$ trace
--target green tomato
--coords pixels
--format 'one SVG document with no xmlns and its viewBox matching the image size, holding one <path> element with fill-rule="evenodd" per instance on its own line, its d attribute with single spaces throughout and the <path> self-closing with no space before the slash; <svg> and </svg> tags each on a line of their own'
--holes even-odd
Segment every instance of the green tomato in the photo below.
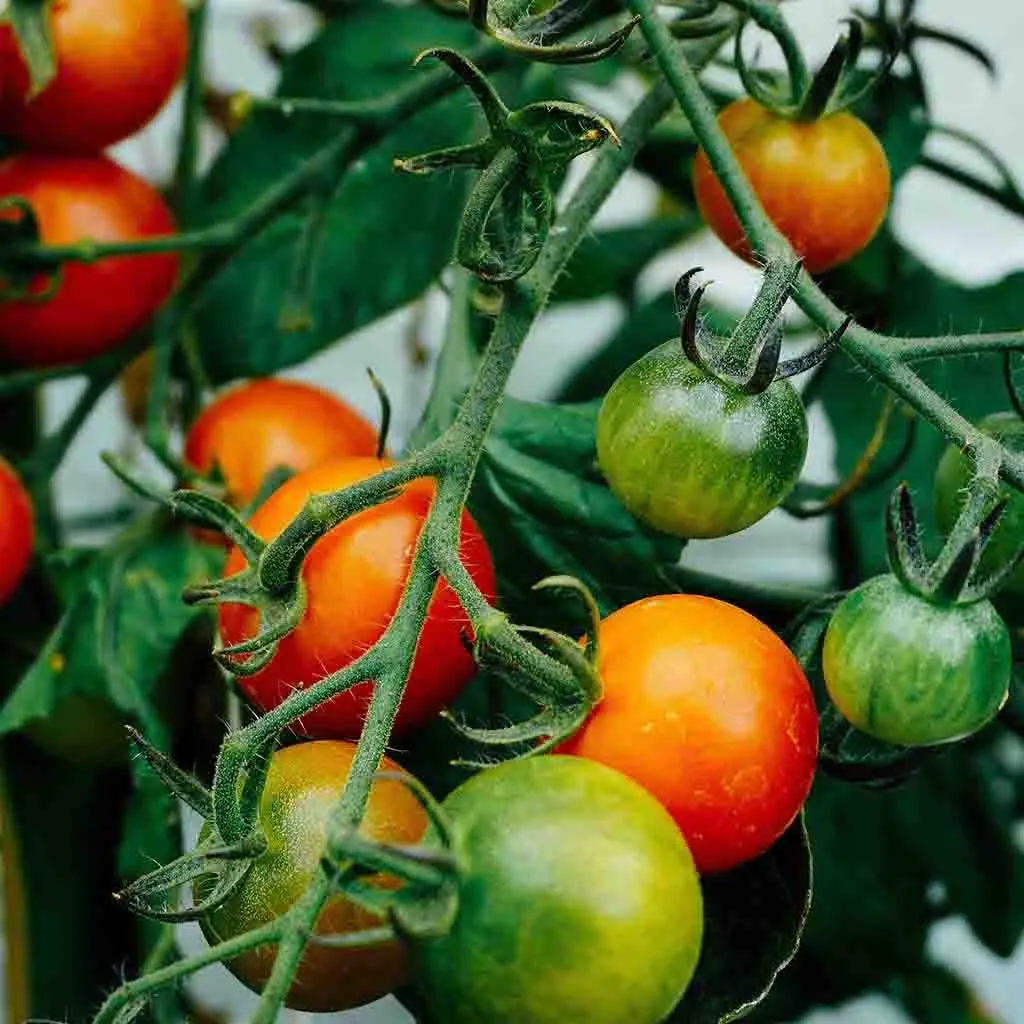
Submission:
<svg viewBox="0 0 1024 1024">
<path fill-rule="evenodd" d="M 942 456 L 936 473 L 934 487 L 937 519 L 941 530 L 947 534 L 952 530 L 965 501 L 967 488 L 973 473 L 973 464 L 957 447 L 950 445 Z M 1001 493 L 1010 499 L 1006 512 L 989 540 L 980 563 L 983 572 L 990 573 L 1007 564 L 1024 544 L 1024 493 L 1004 484 Z M 1024 421 L 1014 412 L 1001 412 L 986 417 L 978 423 L 979 430 L 999 441 L 1012 451 L 1024 453 Z M 1024 562 L 1012 574 L 1004 586 L 1007 593 L 1024 595 Z"/>
<path fill-rule="evenodd" d="M 125 725 L 125 718 L 110 701 L 96 694 L 84 693 L 72 693 L 61 698 L 49 714 L 26 723 L 24 731 L 38 745 L 54 756 L 75 764 L 96 767 L 110 767 L 127 764 L 129 756 L 129 746 Z"/>
<path fill-rule="evenodd" d="M 788 381 L 777 381 L 760 394 L 748 395 L 714 378 L 688 360 L 675 339 L 650 352 L 627 369 L 612 386 L 601 407 L 597 424 L 597 460 L 612 490 L 636 518 L 664 532 L 686 538 L 712 538 L 736 533 L 757 522 L 780 503 L 797 481 L 806 454 L 808 433 L 803 402 Z"/>
<path fill-rule="evenodd" d="M 679 830 L 662 806 L 635 782 L 603 765 L 574 757 L 549 756 L 506 763 L 475 776 L 450 795 L 443 805 L 453 824 L 457 852 L 465 864 L 455 922 L 446 936 L 418 941 L 414 948 L 414 973 L 429 1005 L 446 1024 L 655 1024 L 665 1019 L 686 990 L 697 964 L 703 932 L 702 896 L 693 860 Z"/>
<path fill-rule="evenodd" d="M 890 743 L 911 746 L 934 745 L 961 739 L 977 731 L 995 716 L 1007 698 L 1012 670 L 1011 641 L 1007 627 L 988 600 L 965 605 L 940 606 L 910 592 L 892 574 L 873 578 L 850 593 L 834 612 L 826 633 L 823 656 L 825 682 L 831 700 L 850 723 L 868 735 Z"/>
</svg>

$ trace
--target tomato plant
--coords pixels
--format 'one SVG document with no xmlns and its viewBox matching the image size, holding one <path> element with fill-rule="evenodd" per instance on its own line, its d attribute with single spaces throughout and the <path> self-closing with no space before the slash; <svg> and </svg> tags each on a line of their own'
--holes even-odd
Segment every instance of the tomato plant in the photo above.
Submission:
<svg viewBox="0 0 1024 1024">
<path fill-rule="evenodd" d="M 687 360 L 676 341 L 669 341 L 636 362 L 617 379 L 603 402 L 597 425 L 598 462 L 612 489 L 635 516 L 656 528 L 684 538 L 721 537 L 747 528 L 777 506 L 793 487 L 803 466 L 807 445 L 807 419 L 799 396 L 788 381 L 780 379 L 758 394 L 745 395 Z"/>
<path fill-rule="evenodd" d="M 188 43 L 185 6 L 176 0 L 61 0 L 48 8 L 48 27 L 55 53 L 56 73 L 40 92 L 32 88 L 28 65 L 19 52 L 11 25 L 0 27 L 0 57 L 3 73 L 3 90 L 0 94 L 0 133 L 35 151 L 92 154 L 135 133 L 151 120 L 167 100 L 184 71 Z"/>
<path fill-rule="evenodd" d="M 393 990 L 416 1021 L 777 1022 L 880 991 L 916 1017 L 967 1015 L 972 999 L 930 960 L 933 923 L 958 918 L 996 956 L 1010 957 L 1024 934 L 1024 903 L 1006 882 L 1024 874 L 1015 816 L 1024 803 L 1023 730 L 1014 569 L 1024 471 L 1019 273 L 980 286 L 957 280 L 962 190 L 1008 217 L 1024 216 L 1016 166 L 961 118 L 934 110 L 931 47 L 994 67 L 992 58 L 912 0 L 852 8 L 833 50 L 812 70 L 787 4 L 750 0 L 431 4 L 313 1 L 307 41 L 295 47 L 262 22 L 254 44 L 275 67 L 273 92 L 229 64 L 216 5 L 165 0 L 10 0 L 0 33 L 0 450 L 0 750 L 26 889 L 6 1016 L 116 1024 L 145 1015 L 166 1024 L 201 1018 L 191 975 L 224 962 L 255 992 L 254 1020 L 275 1021 L 285 1005 L 337 1010 Z M 919 205 L 901 206 L 899 232 L 883 224 L 891 194 L 909 173 L 948 189 L 923 248 Z M 382 370 L 381 433 L 347 405 L 369 362 Z M 181 77 L 179 98 L 130 151 L 146 180 L 101 153 L 151 120 Z M 707 226 L 757 269 L 712 245 L 705 270 L 686 261 Z M 134 431 L 112 438 L 106 404 L 118 382 Z M 756 70 L 747 56 L 754 32 L 778 47 L 780 69 Z M 1006 73 L 979 100 L 972 76 L 951 76 L 962 96 L 995 107 Z M 911 497 L 935 488 L 940 522 L 918 522 Z M 201 922 L 209 945 L 177 949 L 177 923 Z M 411 773 L 401 784 L 376 774 L 392 749 Z M 207 823 L 197 843 L 178 819 L 183 806 Z"/>
<path fill-rule="evenodd" d="M 0 602 L 6 601 L 18 587 L 26 572 L 32 555 L 34 534 L 34 514 L 31 499 L 22 482 L 12 467 L 4 460 L 0 459 Z"/>
<path fill-rule="evenodd" d="M 456 921 L 446 935 L 414 945 L 414 973 L 433 1009 L 453 1024 L 473 1024 L 485 1020 L 501 1024 L 544 1024 L 578 1019 L 610 1024 L 627 1020 L 651 1024 L 664 1020 L 690 982 L 700 953 L 703 924 L 701 891 L 690 853 L 668 815 L 640 788 L 620 774 L 577 758 L 555 756 L 502 765 L 463 784 L 443 804 L 468 867 L 461 881 Z"/>
<path fill-rule="evenodd" d="M 850 260 L 869 243 L 883 222 L 890 199 L 890 172 L 886 154 L 877 138 L 863 122 L 848 112 L 835 113 L 807 124 L 779 116 L 752 99 L 742 98 L 729 105 L 720 115 L 719 124 L 767 215 L 804 261 L 807 271 L 817 274 Z M 755 257 L 745 233 L 705 154 L 701 151 L 693 164 L 693 186 L 701 214 L 722 242 L 749 262 Z"/>
<path fill-rule="evenodd" d="M 636 602 L 603 619 L 597 635 L 598 671 L 603 687 L 602 700 L 579 732 L 560 749 L 613 766 L 636 780 L 661 801 L 677 822 L 702 873 L 727 870 L 764 852 L 793 821 L 808 795 L 815 771 L 818 729 L 812 691 L 798 662 L 772 631 L 741 609 L 714 599 L 670 594 Z"/>
<path fill-rule="evenodd" d="M 435 491 L 430 481 L 414 481 L 395 498 L 351 518 L 323 536 L 311 550 L 301 570 L 307 594 L 305 612 L 299 625 L 281 641 L 272 660 L 260 671 L 239 681 L 246 696 L 263 710 L 275 707 L 297 688 L 310 685 L 353 660 L 383 634 L 400 600 L 416 543 Z M 461 640 L 470 625 L 450 587 L 442 580 L 435 588 L 395 727 L 401 734 L 422 725 L 456 697 L 474 673 L 473 659 Z M 370 457 L 349 457 L 326 462 L 289 479 L 251 516 L 250 527 L 267 540 L 279 535 L 311 495 L 327 493 L 366 479 L 387 466 L 386 461 Z M 304 734 L 316 737 L 355 737 L 360 733 L 370 689 L 363 684 L 337 696 L 295 723 Z M 478 585 L 492 598 L 495 592 L 494 572 L 487 544 L 468 513 L 462 516 L 460 553 Z M 220 630 L 227 645 L 243 641 L 257 634 L 258 616 L 253 608 L 225 603 L 220 610 Z M 237 549 L 229 556 L 226 573 L 237 572 L 245 563 Z"/>
<path fill-rule="evenodd" d="M 210 942 L 222 941 L 273 920 L 296 903 L 313 877 L 319 863 L 329 813 L 351 769 L 355 753 L 354 743 L 327 740 L 299 744 L 274 753 L 258 809 L 268 848 L 256 858 L 239 887 L 200 922 Z M 308 948 L 285 1000 L 291 1008 L 315 1012 L 337 1011 L 359 1006 L 386 995 L 404 980 L 407 968 L 405 951 L 396 940 L 361 949 L 333 948 L 326 944 Z M 399 781 L 375 782 L 360 829 L 365 837 L 391 843 L 411 843 L 421 838 L 427 819 L 418 802 Z M 328 936 L 355 932 L 378 923 L 375 917 L 340 895 L 327 902 L 317 922 L 317 933 Z M 253 990 L 261 990 L 273 968 L 275 948 L 263 945 L 227 963 L 232 972 Z M 402 769 L 386 757 L 382 766 L 392 772 Z M 196 886 L 196 898 L 201 900 L 206 890 L 202 881 Z M 199 842 L 210 837 L 209 826 Z"/>
<path fill-rule="evenodd" d="M 103 353 L 122 342 L 131 331 L 142 326 L 174 288 L 179 260 L 173 253 L 156 253 L 66 264 L 55 281 L 43 274 L 33 276 L 27 297 L 5 300 L 0 306 L 0 352 L 9 359 L 32 368 L 72 363 Z M 22 154 L 0 164 L 0 197 L 22 196 L 31 206 L 44 242 L 56 245 L 81 241 L 119 243 L 174 233 L 173 217 L 158 192 L 139 177 L 106 157 L 69 157 Z M 17 218 L 10 211 L 4 217 Z"/>
<path fill-rule="evenodd" d="M 944 607 L 907 591 L 894 576 L 880 576 L 861 585 L 846 598 L 830 620 L 823 653 L 824 674 L 830 697 L 846 718 L 864 732 L 888 742 L 912 746 L 945 743 L 968 736 L 990 722 L 1006 700 L 1010 681 L 1010 638 L 1008 628 L 988 601 Z"/>
<path fill-rule="evenodd" d="M 206 474 L 216 466 L 226 488 L 229 503 L 244 508 L 256 498 L 269 472 L 282 468 L 300 472 L 332 459 L 348 456 L 373 456 L 377 448 L 377 433 L 373 426 L 349 405 L 325 390 L 296 381 L 263 378 L 230 388 L 210 403 L 193 423 L 186 436 L 184 454 L 188 464 Z"/>
</svg>

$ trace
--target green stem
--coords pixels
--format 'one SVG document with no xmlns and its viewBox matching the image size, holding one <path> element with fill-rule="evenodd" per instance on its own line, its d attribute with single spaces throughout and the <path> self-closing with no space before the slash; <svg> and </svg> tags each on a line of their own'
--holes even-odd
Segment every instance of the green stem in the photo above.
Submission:
<svg viewBox="0 0 1024 1024">
<path fill-rule="evenodd" d="M 1024 216 L 1024 201 L 1020 194 L 987 181 L 941 158 L 927 155 L 923 155 L 918 162 L 918 166 L 965 187 L 1018 216 Z"/>
<path fill-rule="evenodd" d="M 189 0 L 188 15 L 189 49 L 186 69 L 183 114 L 174 179 L 174 198 L 179 225 L 189 225 L 194 222 L 198 198 L 197 163 L 199 133 L 203 110 L 205 44 L 208 0 Z"/>
<path fill-rule="evenodd" d="M 798 104 L 808 91 L 812 78 L 798 41 L 776 3 L 772 2 L 766 3 L 755 0 L 726 0 L 729 4 L 750 17 L 758 26 L 771 34 L 778 42 L 788 69 L 793 102 Z"/>
<path fill-rule="evenodd" d="M 982 355 L 1024 350 L 1024 334 L 1019 331 L 1005 332 L 979 333 L 974 335 L 950 335 L 914 338 L 886 338 L 890 353 L 905 362 L 937 358 Z"/>
<path fill-rule="evenodd" d="M 679 104 L 690 123 L 752 246 L 766 261 L 792 260 L 796 257 L 788 243 L 768 217 L 750 185 L 718 123 L 714 109 L 703 92 L 694 69 L 656 13 L 653 0 L 628 0 L 630 8 L 641 17 L 641 30 L 662 73 L 671 86 Z M 962 448 L 974 447 L 982 441 L 981 433 L 917 376 L 893 352 L 895 340 L 852 323 L 841 341 L 847 353 Z M 832 333 L 846 320 L 846 315 L 818 287 L 805 271 L 797 280 L 792 296 L 806 314 L 821 330 Z M 1024 457 L 1005 451 L 1001 469 L 1002 477 L 1017 487 L 1024 490 Z"/>
</svg>

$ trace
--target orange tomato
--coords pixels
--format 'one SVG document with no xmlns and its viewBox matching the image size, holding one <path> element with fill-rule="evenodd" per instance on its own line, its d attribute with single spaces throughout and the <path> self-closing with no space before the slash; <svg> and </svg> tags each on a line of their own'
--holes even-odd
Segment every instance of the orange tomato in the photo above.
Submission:
<svg viewBox="0 0 1024 1024">
<path fill-rule="evenodd" d="M 726 106 L 718 121 L 764 210 L 799 255 L 810 273 L 820 273 L 849 260 L 871 241 L 885 218 L 891 191 L 890 169 L 885 151 L 871 130 L 856 117 L 843 111 L 809 123 L 782 118 L 748 97 Z M 723 243 L 748 262 L 755 262 L 752 250 L 732 206 L 701 149 L 693 164 L 693 182 L 700 214 Z"/>
<path fill-rule="evenodd" d="M 346 456 L 373 456 L 377 448 L 377 432 L 373 425 L 349 405 L 329 392 L 305 383 L 270 378 L 250 381 L 225 390 L 206 407 L 188 430 L 185 447 L 185 461 L 205 474 L 217 466 L 226 485 L 229 501 L 240 508 L 254 501 L 267 474 L 279 466 L 302 472 L 329 460 Z"/>
<path fill-rule="evenodd" d="M 31 368 L 78 362 L 114 348 L 131 331 L 141 326 L 173 291 L 180 261 L 174 252 L 107 257 L 92 263 L 70 261 L 63 266 L 58 290 L 52 298 L 0 301 L 0 350 L 8 359 Z M 36 214 L 43 243 L 55 245 L 91 240 L 97 242 L 122 242 L 175 233 L 172 215 L 158 192 L 144 180 L 106 157 L 60 157 L 25 153 L 0 163 L 0 197 L 19 195 L 27 199 Z M 50 282 L 41 274 L 32 291 L 41 296 Z M 4 216 L 15 218 L 10 210 Z"/>
<path fill-rule="evenodd" d="M 272 661 L 256 675 L 239 677 L 239 685 L 250 700 L 263 711 L 276 707 L 297 688 L 307 687 L 353 661 L 379 639 L 392 618 L 400 600 L 416 544 L 436 489 L 433 480 L 423 479 L 407 484 L 395 498 L 350 518 L 325 534 L 311 549 L 301 569 L 307 592 L 307 605 L 301 623 L 282 640 Z M 475 672 L 474 662 L 461 641 L 470 624 L 450 587 L 443 580 L 437 582 L 395 726 L 397 735 L 422 725 L 456 697 Z M 254 513 L 249 524 L 260 537 L 271 541 L 294 518 L 310 495 L 332 492 L 367 479 L 390 465 L 388 461 L 365 457 L 336 459 L 290 478 Z M 370 696 L 370 684 L 362 684 L 318 707 L 296 723 L 294 729 L 311 737 L 358 737 Z M 495 593 L 494 569 L 486 542 L 468 512 L 462 518 L 460 554 L 480 589 L 491 599 Z M 226 646 L 255 635 L 259 614 L 247 605 L 220 605 L 220 631 Z M 235 548 L 226 563 L 227 576 L 244 569 L 244 556 Z"/>
<path fill-rule="evenodd" d="M 15 591 L 23 579 L 32 556 L 34 537 L 34 514 L 31 500 L 22 482 L 14 470 L 4 459 L 0 458 L 0 603 L 6 601 Z"/>
<path fill-rule="evenodd" d="M 560 752 L 597 760 L 630 776 L 657 797 L 676 820 L 702 874 L 729 869 L 762 853 L 793 823 L 809 792 L 817 760 L 818 719 L 810 686 L 797 660 L 769 628 L 741 609 L 721 601 L 698 596 L 674 595 L 644 599 L 623 608 L 602 620 L 598 635 L 599 669 L 604 696 L 580 731 L 560 747 Z"/>
<path fill-rule="evenodd" d="M 163 106 L 185 69 L 189 37 L 183 0 L 53 0 L 50 16 L 50 28 L 57 64 L 57 74 L 38 95 L 31 96 L 28 68 L 19 52 L 10 25 L 0 25 L 0 74 L 4 75 L 0 107 L 0 133 L 36 151 L 92 154 L 135 133 L 152 119 Z"/>
</svg>

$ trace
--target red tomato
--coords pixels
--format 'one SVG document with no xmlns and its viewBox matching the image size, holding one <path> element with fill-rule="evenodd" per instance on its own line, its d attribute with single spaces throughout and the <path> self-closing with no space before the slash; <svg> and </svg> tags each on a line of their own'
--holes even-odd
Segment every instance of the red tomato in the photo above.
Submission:
<svg viewBox="0 0 1024 1024">
<path fill-rule="evenodd" d="M 642 599 L 603 619 L 598 635 L 599 667 L 604 697 L 580 731 L 559 750 L 599 761 L 630 776 L 657 797 L 677 821 L 702 874 L 729 869 L 762 853 L 791 825 L 809 793 L 816 764 L 818 723 L 812 692 L 801 667 L 782 641 L 763 623 L 735 606 L 703 596 L 673 595 Z"/>
<path fill-rule="evenodd" d="M 229 501 L 240 508 L 252 502 L 268 473 L 280 466 L 290 467 L 299 473 L 336 457 L 376 455 L 378 433 L 371 423 L 338 397 L 313 385 L 278 379 L 262 379 L 240 384 L 221 393 L 197 418 L 186 435 L 185 461 L 206 474 L 217 465 L 226 484 Z"/>
<path fill-rule="evenodd" d="M 307 590 L 307 605 L 302 622 L 282 641 L 272 661 L 256 675 L 239 678 L 239 685 L 254 704 L 265 711 L 276 706 L 297 688 L 306 687 L 350 663 L 380 638 L 398 606 L 416 543 L 435 491 L 434 481 L 425 479 L 408 484 L 396 498 L 352 517 L 324 535 L 310 550 L 302 571 Z M 452 590 L 441 580 L 436 587 L 395 727 L 396 734 L 420 726 L 451 702 L 474 674 L 474 662 L 460 639 L 470 625 Z M 249 524 L 263 539 L 272 540 L 294 518 L 309 495 L 335 491 L 370 477 L 391 464 L 383 459 L 354 457 L 330 461 L 289 479 L 253 515 Z M 294 728 L 315 737 L 358 737 L 370 696 L 370 685 L 361 685 L 305 715 Z M 460 553 L 475 581 L 490 599 L 495 593 L 494 569 L 486 542 L 468 513 L 463 514 Z M 253 636 L 258 626 L 258 613 L 247 605 L 220 605 L 220 630 L 226 646 Z M 231 552 L 225 571 L 229 575 L 244 568 L 244 558 L 237 549 Z"/>
<path fill-rule="evenodd" d="M 36 97 L 30 97 L 29 69 L 19 53 L 10 25 L 0 26 L 0 71 L 3 75 L 3 99 L 0 103 L 0 133 L 34 150 L 90 154 L 130 136 L 150 121 L 164 104 L 185 69 L 189 34 L 183 0 L 55 0 L 51 6 L 50 27 L 57 63 L 57 74 Z"/>
<path fill-rule="evenodd" d="M 64 264 L 59 290 L 51 299 L 0 302 L 0 352 L 13 361 L 33 368 L 78 362 L 109 350 L 147 320 L 173 290 L 179 262 L 174 252 L 104 258 L 93 263 L 71 262 Z M 170 234 L 176 230 L 172 215 L 158 192 L 144 180 L 105 157 L 55 157 L 25 153 L 0 163 L 0 196 L 23 195 L 35 210 L 44 244 L 67 244 L 87 239 L 99 242 L 125 241 Z M 48 283 L 41 274 L 34 290 L 43 293 Z"/>
<path fill-rule="evenodd" d="M 34 515 L 31 500 L 23 484 L 14 470 L 4 459 L 0 458 L 0 603 L 6 601 L 18 587 L 26 572 L 32 555 L 34 539 Z"/>
<path fill-rule="evenodd" d="M 819 273 L 847 261 L 869 243 L 884 220 L 890 197 L 891 177 L 886 153 L 872 131 L 855 116 L 843 111 L 809 123 L 782 118 L 748 97 L 726 106 L 718 120 L 765 211 L 803 260 L 809 273 Z M 729 201 L 701 149 L 693 165 L 693 180 L 699 211 L 716 235 L 736 254 L 753 263 L 750 246 Z"/>
</svg>

